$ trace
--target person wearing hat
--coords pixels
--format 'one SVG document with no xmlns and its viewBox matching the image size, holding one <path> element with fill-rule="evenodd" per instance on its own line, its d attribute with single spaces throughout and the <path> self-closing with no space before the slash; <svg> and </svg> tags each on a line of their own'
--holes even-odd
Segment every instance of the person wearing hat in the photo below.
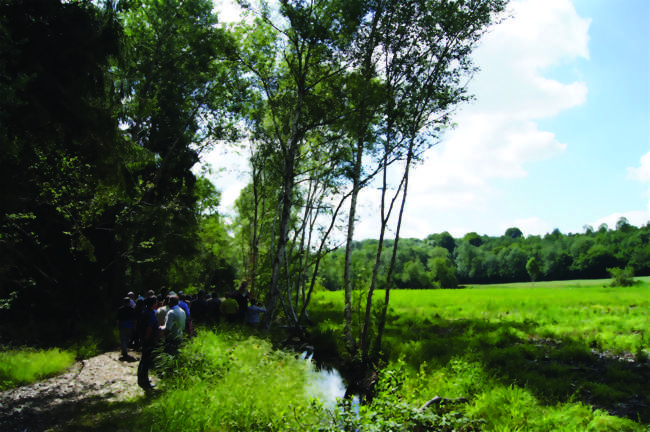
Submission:
<svg viewBox="0 0 650 432">
<path fill-rule="evenodd" d="M 135 296 L 134 292 L 129 292 L 127 295 L 130 301 L 129 302 L 130 307 L 134 309 L 135 310 L 136 303 L 135 302 Z"/>
</svg>

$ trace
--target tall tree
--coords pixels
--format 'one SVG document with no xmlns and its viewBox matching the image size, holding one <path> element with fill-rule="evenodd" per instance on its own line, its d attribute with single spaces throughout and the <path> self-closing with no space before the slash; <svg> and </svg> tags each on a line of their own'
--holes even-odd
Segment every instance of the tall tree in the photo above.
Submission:
<svg viewBox="0 0 650 432">
<path fill-rule="evenodd" d="M 282 0 L 279 5 L 279 16 L 272 14 L 265 3 L 260 3 L 257 16 L 252 25 L 243 25 L 240 29 L 244 47 L 240 59 L 252 74 L 260 103 L 251 110 L 251 123 L 257 136 L 264 136 L 263 142 L 279 155 L 281 161 L 278 222 L 272 255 L 272 273 L 266 300 L 267 312 L 264 316 L 264 325 L 268 327 L 275 314 L 277 303 L 281 302 L 287 316 L 291 315 L 280 284 L 286 257 L 291 223 L 296 200 L 296 187 L 300 161 L 306 157 L 305 143 L 313 139 L 341 118 L 341 80 L 347 68 L 340 55 L 342 47 L 348 43 L 350 31 L 354 28 L 355 19 L 354 2 L 313 1 L 309 2 Z"/>
<path fill-rule="evenodd" d="M 191 169 L 198 161 L 198 153 L 202 147 L 227 135 L 237 109 L 235 105 L 240 101 L 241 77 L 230 58 L 235 51 L 235 41 L 227 31 L 219 26 L 212 2 L 205 0 L 187 0 L 181 3 L 170 0 L 130 0 L 121 4 L 121 16 L 125 31 L 127 54 L 124 61 L 116 71 L 117 82 L 123 95 L 123 110 L 120 116 L 125 135 L 137 149 L 136 157 L 131 163 L 131 194 L 126 199 L 129 210 L 120 218 L 124 256 L 129 258 L 127 269 L 131 283 L 140 290 L 147 285 L 154 289 L 169 282 L 166 270 L 177 257 L 190 256 L 198 253 L 198 232 L 196 178 Z M 184 275 L 180 271 L 171 282 L 181 285 L 188 285 L 193 275 Z"/>
<path fill-rule="evenodd" d="M 29 2 L 9 0 L 0 4 L 0 144 L 2 155 L 0 166 L 0 298 L 14 300 L 3 305 L 21 314 L 22 330 L 35 332 L 46 338 L 78 331 L 103 312 L 101 306 L 112 294 L 111 278 L 106 273 L 112 240 L 101 235 L 98 228 L 105 214 L 110 213 L 109 201 L 120 189 L 120 175 L 125 169 L 117 156 L 126 149 L 117 134 L 117 123 L 113 113 L 116 102 L 108 73 L 111 60 L 119 55 L 119 27 L 111 10 L 98 7 L 89 2 L 62 2 L 55 0 Z M 90 288 L 99 306 L 94 312 L 85 306 Z M 50 316 L 44 312 L 52 308 L 60 310 L 55 326 L 45 322 Z"/>
<path fill-rule="evenodd" d="M 541 272 L 539 265 L 536 258 L 535 257 L 531 257 L 526 264 L 526 269 L 530 277 L 533 284 L 534 286 L 534 282 L 538 279 Z"/>
<path fill-rule="evenodd" d="M 399 241 L 399 234 L 407 192 L 410 168 L 426 150 L 436 143 L 440 133 L 450 122 L 450 115 L 453 108 L 469 99 L 465 87 L 466 81 L 475 70 L 470 55 L 477 42 L 505 6 L 506 1 L 482 0 L 454 2 L 430 0 L 416 0 L 403 2 L 379 2 L 370 26 L 379 29 L 377 45 L 367 50 L 373 69 L 383 81 L 384 103 L 378 108 L 382 119 L 379 128 L 382 145 L 381 167 L 384 172 L 381 199 L 380 238 L 382 240 L 394 202 L 402 195 L 396 225 L 395 252 Z M 377 280 L 376 274 L 380 265 L 383 240 L 378 245 L 375 268 L 368 293 L 361 342 L 362 358 L 367 358 L 369 350 L 370 317 L 372 313 L 372 296 Z M 395 160 L 401 160 L 403 169 L 397 189 L 392 198 L 387 198 L 387 171 Z M 383 309 L 380 317 L 377 341 L 380 346 L 390 292 L 390 276 L 387 282 Z"/>
</svg>

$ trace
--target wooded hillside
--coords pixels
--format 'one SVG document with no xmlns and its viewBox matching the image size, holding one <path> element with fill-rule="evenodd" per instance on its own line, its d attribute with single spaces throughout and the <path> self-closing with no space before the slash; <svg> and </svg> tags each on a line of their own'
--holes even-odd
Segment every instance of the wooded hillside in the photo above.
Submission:
<svg viewBox="0 0 650 432">
<path fill-rule="evenodd" d="M 557 229 L 543 236 L 523 236 L 521 230 L 515 227 L 508 229 L 503 236 L 495 237 L 470 233 L 461 238 L 454 238 L 447 232 L 432 234 L 423 239 L 401 239 L 398 247 L 395 283 L 398 288 L 453 288 L 467 284 L 481 284 L 578 279 L 598 279 L 611 277 L 609 269 L 616 268 L 623 269 L 627 268 L 636 276 L 650 276 L 650 225 L 638 227 L 629 224 L 623 217 L 618 222 L 614 230 L 603 224 L 596 230 L 589 226 L 585 226 L 585 233 L 563 234 Z M 353 258 L 355 269 L 360 278 L 368 277 L 368 269 L 371 264 L 377 240 L 367 240 L 355 243 Z M 340 289 L 340 275 L 343 257 L 342 251 L 336 251 L 324 261 L 322 272 L 322 284 L 329 290 Z M 392 250 L 393 241 L 385 241 L 385 249 Z"/>
</svg>

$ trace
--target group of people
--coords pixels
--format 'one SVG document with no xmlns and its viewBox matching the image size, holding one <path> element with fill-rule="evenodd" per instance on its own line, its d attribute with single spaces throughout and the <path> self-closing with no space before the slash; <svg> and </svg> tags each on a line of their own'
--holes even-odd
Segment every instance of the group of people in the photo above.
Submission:
<svg viewBox="0 0 650 432">
<path fill-rule="evenodd" d="M 121 361 L 136 361 L 128 352 L 129 348 L 142 351 L 138 369 L 138 385 L 148 393 L 153 387 L 149 379 L 149 370 L 153 364 L 155 348 L 162 343 L 163 351 L 174 356 L 178 351 L 185 334 L 191 337 L 194 332 L 194 323 L 202 325 L 217 325 L 223 320 L 229 323 L 239 323 L 254 326 L 258 325 L 261 313 L 266 311 L 263 305 L 255 300 L 247 290 L 248 283 L 244 280 L 237 290 L 226 293 L 225 298 L 219 298 L 216 293 L 209 294 L 202 290 L 195 296 L 186 295 L 182 292 L 177 293 L 173 292 L 157 295 L 151 290 L 144 296 L 136 297 L 131 291 L 123 300 L 117 314 L 117 323 L 120 333 Z M 165 293 L 165 286 L 161 291 Z"/>
</svg>

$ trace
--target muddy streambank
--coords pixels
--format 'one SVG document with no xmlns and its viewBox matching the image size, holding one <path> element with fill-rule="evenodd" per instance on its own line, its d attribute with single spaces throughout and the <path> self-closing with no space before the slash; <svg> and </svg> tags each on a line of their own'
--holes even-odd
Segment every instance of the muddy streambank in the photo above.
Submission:
<svg viewBox="0 0 650 432">
<path fill-rule="evenodd" d="M 96 411 L 101 412 L 109 403 L 128 401 L 145 394 L 137 385 L 136 373 L 138 361 L 128 362 L 119 360 L 120 351 L 110 351 L 95 357 L 76 362 L 72 367 L 63 374 L 31 384 L 0 392 L 0 430 L 4 432 L 22 432 L 61 431 L 68 430 L 70 422 L 82 414 Z M 139 357 L 139 353 L 132 354 Z"/>
</svg>

